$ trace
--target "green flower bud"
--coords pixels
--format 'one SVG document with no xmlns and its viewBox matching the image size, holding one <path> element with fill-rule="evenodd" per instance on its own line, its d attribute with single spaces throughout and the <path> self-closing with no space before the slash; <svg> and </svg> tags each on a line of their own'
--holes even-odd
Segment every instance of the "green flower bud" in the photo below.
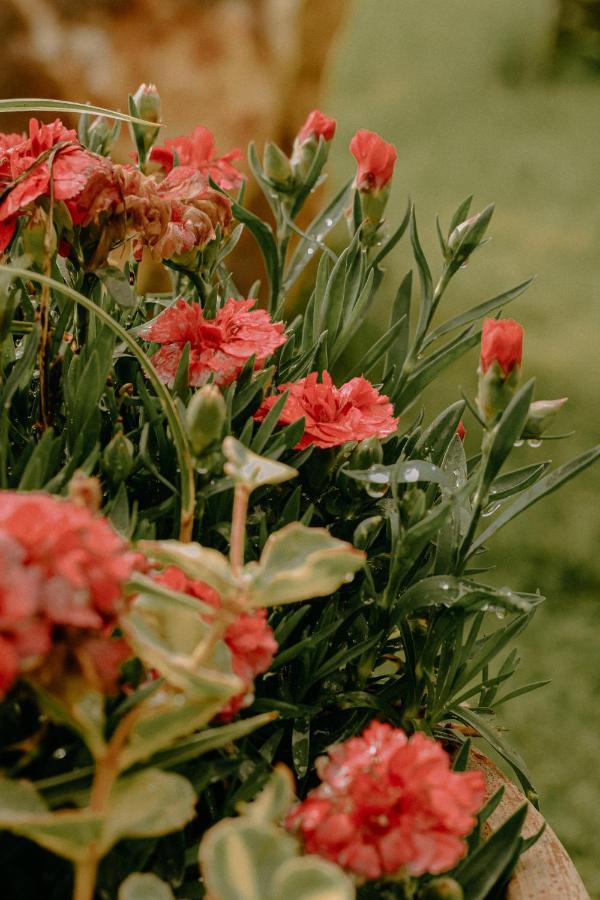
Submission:
<svg viewBox="0 0 600 900">
<path fill-rule="evenodd" d="M 288 192 L 293 189 L 295 180 L 291 164 L 289 159 L 277 145 L 271 142 L 267 142 L 265 146 L 263 158 L 263 167 L 265 176 L 269 179 L 278 190 Z"/>
<path fill-rule="evenodd" d="M 375 437 L 371 437 L 358 443 L 350 458 L 349 467 L 352 470 L 364 470 L 369 468 L 373 465 L 382 463 L 383 459 L 383 451 L 379 439 Z"/>
<path fill-rule="evenodd" d="M 499 363 L 495 360 L 484 373 L 480 371 L 478 391 L 476 401 L 480 412 L 486 424 L 491 425 L 500 413 L 504 411 L 518 389 L 520 381 L 521 369 L 520 365 L 515 365 L 507 376 Z"/>
<path fill-rule="evenodd" d="M 530 406 L 527 420 L 522 433 L 522 438 L 534 440 L 541 436 L 567 401 L 567 397 L 554 400 L 543 400 L 533 402 Z"/>
<path fill-rule="evenodd" d="M 120 133 L 120 123 L 116 122 L 113 126 L 104 116 L 97 116 L 92 121 L 88 128 L 85 137 L 85 143 L 88 149 L 92 152 L 105 156 L 109 154 Z"/>
<path fill-rule="evenodd" d="M 102 465 L 104 470 L 109 478 L 114 484 L 118 484 L 127 479 L 132 470 L 134 462 L 134 447 L 131 441 L 126 437 L 122 431 L 117 431 L 111 440 L 105 448 L 102 457 Z"/>
<path fill-rule="evenodd" d="M 26 254 L 30 256 L 35 267 L 41 270 L 43 269 L 47 258 L 55 254 L 57 246 L 56 232 L 53 226 L 48 229 L 48 218 L 43 209 L 37 206 L 22 233 L 23 247 Z"/>
<path fill-rule="evenodd" d="M 358 549 L 363 550 L 367 550 L 377 537 L 382 527 L 384 520 L 382 516 L 373 516 L 362 521 L 355 529 L 353 537 L 353 545 Z"/>
<path fill-rule="evenodd" d="M 368 226 L 376 226 L 381 222 L 389 199 L 391 183 L 389 182 L 381 188 L 376 190 L 360 190 L 360 196 L 363 221 L 366 220 Z"/>
<path fill-rule="evenodd" d="M 452 266 L 454 270 L 464 264 L 473 252 L 482 242 L 494 209 L 492 204 L 480 212 L 472 216 L 454 228 L 448 237 L 447 243 L 448 259 L 452 261 Z"/>
<path fill-rule="evenodd" d="M 161 120 L 161 98 L 155 85 L 142 83 L 133 96 L 138 112 L 139 117 L 153 123 L 159 123 Z"/>
<path fill-rule="evenodd" d="M 433 880 L 420 889 L 418 896 L 418 900 L 464 900 L 464 891 L 460 884 L 452 878 L 448 877 L 441 877 Z"/>
<path fill-rule="evenodd" d="M 130 99 L 130 111 L 132 115 L 152 123 L 159 123 L 161 119 L 161 103 L 160 96 L 155 86 L 142 84 Z M 145 164 L 148 153 L 158 137 L 159 128 L 151 125 L 142 125 L 138 123 L 131 123 L 131 130 L 142 165 Z"/>
<path fill-rule="evenodd" d="M 204 385 L 190 399 L 186 412 L 186 423 L 191 445 L 194 453 L 199 455 L 212 444 L 221 438 L 226 416 L 226 407 L 224 399 L 218 387 L 214 385 Z"/>
</svg>

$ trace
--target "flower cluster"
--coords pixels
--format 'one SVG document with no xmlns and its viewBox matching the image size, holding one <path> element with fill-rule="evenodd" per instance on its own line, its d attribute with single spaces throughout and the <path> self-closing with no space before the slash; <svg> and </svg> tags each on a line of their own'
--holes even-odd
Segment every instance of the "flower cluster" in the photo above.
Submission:
<svg viewBox="0 0 600 900">
<path fill-rule="evenodd" d="M 72 629 L 77 630 L 78 648 L 92 664 L 101 683 L 108 682 L 107 669 L 113 669 L 115 645 L 102 639 L 110 635 L 123 604 L 123 587 L 133 570 L 143 565 L 139 555 L 132 552 L 104 518 L 95 516 L 82 506 L 44 494 L 0 492 L 0 692 L 8 690 L 20 673 L 38 665 L 56 641 Z"/>
<path fill-rule="evenodd" d="M 226 705 L 220 712 L 219 717 L 224 720 L 229 720 L 243 707 L 253 700 L 252 689 L 255 677 L 268 669 L 278 647 L 267 621 L 266 610 L 260 609 L 238 615 L 227 627 L 224 636 L 224 640 L 231 653 L 233 673 L 244 682 L 244 691 L 228 701 Z M 191 580 L 178 568 L 170 566 L 163 572 L 155 576 L 156 581 L 174 590 L 197 598 L 215 609 L 220 607 L 221 601 L 217 592 L 204 582 Z"/>
<path fill-rule="evenodd" d="M 65 128 L 59 120 L 47 126 L 31 119 L 29 136 L 0 135 L 0 185 L 6 194 L 0 205 L 0 252 L 6 249 L 13 237 L 19 216 L 33 214 L 35 201 L 44 194 L 65 202 L 73 225 L 86 230 L 80 241 L 84 252 L 86 268 L 93 269 L 103 265 L 114 244 L 133 238 L 135 256 L 140 258 L 143 246 L 147 246 L 157 260 L 179 258 L 203 248 L 219 234 L 225 233 L 232 220 L 231 203 L 226 196 L 209 185 L 208 176 L 212 174 L 190 157 L 190 165 L 169 165 L 167 177 L 162 180 L 144 174 L 132 166 L 123 166 L 88 151 L 78 141 L 76 132 Z M 60 246 L 68 256 L 73 242 L 68 234 Z M 227 184 L 231 185 L 233 176 L 229 174 Z M 239 179 L 237 170 L 231 169 Z"/>
<path fill-rule="evenodd" d="M 190 384 L 195 387 L 204 384 L 212 373 L 216 385 L 226 386 L 237 377 L 247 360 L 254 356 L 256 369 L 261 368 L 268 357 L 286 341 L 283 323 L 273 323 L 268 313 L 260 309 L 253 309 L 256 303 L 255 299 L 239 300 L 229 298 L 213 320 L 206 319 L 201 306 L 196 303 L 189 304 L 181 298 L 141 330 L 141 336 L 147 340 L 163 345 L 151 358 L 164 383 L 173 384 L 184 347 L 190 344 L 189 370 Z"/>
<path fill-rule="evenodd" d="M 420 733 L 408 738 L 402 730 L 374 721 L 362 734 L 330 749 L 328 756 L 316 763 L 322 784 L 311 792 L 288 816 L 287 827 L 302 836 L 306 852 L 319 854 L 360 876 L 372 879 L 403 871 L 415 876 L 446 871 L 455 865 L 467 849 L 464 838 L 473 828 L 476 814 L 484 801 L 485 785 L 483 774 L 478 771 L 460 773 L 451 771 L 449 757 L 440 744 Z"/>
<path fill-rule="evenodd" d="M 335 386 L 329 373 L 324 370 L 321 383 L 316 372 L 310 373 L 306 378 L 294 383 L 279 385 L 279 392 L 290 391 L 278 422 L 286 425 L 305 417 L 305 431 L 297 446 L 300 450 L 312 444 L 323 449 L 334 447 L 349 441 L 360 441 L 372 437 L 384 438 L 395 432 L 398 420 L 393 414 L 393 407 L 388 398 L 362 377 L 355 377 L 339 388 Z M 255 414 L 257 420 L 263 419 L 278 399 L 275 395 L 266 399 Z"/>
</svg>

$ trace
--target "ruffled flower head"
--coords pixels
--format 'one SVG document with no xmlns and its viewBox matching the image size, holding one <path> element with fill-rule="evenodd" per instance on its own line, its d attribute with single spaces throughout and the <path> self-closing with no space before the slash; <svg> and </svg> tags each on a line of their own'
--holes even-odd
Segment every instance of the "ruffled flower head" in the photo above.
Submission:
<svg viewBox="0 0 600 900">
<path fill-rule="evenodd" d="M 316 853 L 369 880 L 404 871 L 416 877 L 427 873 L 437 874 L 451 869 L 466 852 L 465 838 L 476 824 L 475 816 L 485 800 L 484 774 L 478 771 L 462 773 L 451 771 L 449 756 L 438 742 L 419 733 L 408 738 L 403 730 L 373 721 L 361 736 L 331 748 L 328 756 L 316 762 L 322 783 L 288 815 L 286 826 L 301 835 L 306 853 Z"/>
<path fill-rule="evenodd" d="M 166 384 L 173 385 L 181 356 L 186 344 L 190 344 L 189 372 L 191 386 L 200 386 L 205 383 L 212 372 L 216 385 L 223 386 L 234 381 L 249 358 L 255 356 L 255 369 L 261 368 L 268 357 L 286 341 L 283 323 L 273 323 L 268 313 L 261 309 L 253 309 L 256 303 L 255 299 L 237 300 L 230 298 L 212 320 L 206 319 L 200 305 L 196 303 L 189 304 L 181 298 L 140 331 L 143 339 L 163 345 L 151 358 L 161 378 Z"/>
<path fill-rule="evenodd" d="M 322 136 L 327 143 L 334 137 L 336 128 L 336 120 L 328 117 L 320 111 L 315 109 L 310 112 L 305 121 L 296 138 L 297 143 L 301 144 L 314 137 L 317 141 Z"/>
<path fill-rule="evenodd" d="M 0 690 L 7 690 L 21 671 L 39 663 L 49 651 L 56 635 L 65 629 L 77 629 L 96 640 L 93 650 L 98 660 L 98 641 L 110 633 L 124 604 L 123 587 L 133 570 L 143 565 L 142 558 L 129 550 L 128 545 L 113 529 L 106 519 L 93 515 L 87 508 L 41 493 L 20 493 L 0 492 Z"/>
<path fill-rule="evenodd" d="M 296 383 L 281 384 L 278 388 L 279 392 L 290 391 L 279 420 L 280 424 L 287 425 L 305 417 L 305 431 L 297 446 L 298 450 L 313 445 L 323 449 L 334 447 L 350 441 L 360 441 L 372 437 L 384 438 L 395 432 L 398 420 L 393 414 L 393 407 L 387 396 L 381 394 L 364 377 L 355 377 L 339 388 L 335 386 L 328 372 L 324 371 L 320 383 L 316 371 Z M 276 395 L 265 399 L 255 415 L 255 419 L 262 421 L 277 400 Z"/>
<path fill-rule="evenodd" d="M 241 150 L 236 148 L 221 156 L 217 156 L 214 135 L 206 128 L 199 125 L 189 134 L 166 140 L 162 147 L 153 147 L 150 154 L 150 160 L 161 166 L 167 174 L 174 168 L 176 156 L 179 165 L 193 168 L 212 180 L 225 190 L 233 190 L 240 186 L 244 177 L 235 167 L 233 163 L 244 158 Z"/>
<path fill-rule="evenodd" d="M 254 678 L 268 669 L 278 646 L 268 625 L 266 610 L 262 609 L 240 614 L 227 628 L 223 638 L 231 653 L 232 670 L 244 683 L 244 691 L 229 700 L 219 714 L 220 719 L 229 720 L 243 707 L 251 703 Z M 171 566 L 155 577 L 156 581 L 174 590 L 197 598 L 215 609 L 219 608 L 221 601 L 218 593 L 204 582 L 191 580 L 177 567 Z"/>
</svg>

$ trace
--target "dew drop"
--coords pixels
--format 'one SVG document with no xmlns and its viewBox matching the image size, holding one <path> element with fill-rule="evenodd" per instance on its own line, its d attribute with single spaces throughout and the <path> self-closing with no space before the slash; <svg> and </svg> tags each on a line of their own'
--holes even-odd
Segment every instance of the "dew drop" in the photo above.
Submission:
<svg viewBox="0 0 600 900">
<path fill-rule="evenodd" d="M 389 484 L 389 478 L 387 473 L 383 472 L 374 472 L 369 477 L 371 483 L 382 484 Z"/>
<path fill-rule="evenodd" d="M 65 758 L 67 754 L 67 752 L 65 748 L 61 747 L 55 750 L 53 754 L 53 758 L 60 760 Z"/>
<path fill-rule="evenodd" d="M 314 248 L 310 247 L 307 250 L 307 255 L 312 256 L 314 253 Z"/>
<path fill-rule="evenodd" d="M 542 441 L 537 439 L 530 439 L 527 441 L 527 445 L 532 448 L 536 449 L 542 446 Z"/>
<path fill-rule="evenodd" d="M 501 506 L 501 502 L 497 502 L 489 504 L 482 513 L 482 517 L 487 517 L 493 515 Z"/>
<path fill-rule="evenodd" d="M 328 217 L 325 221 L 325 225 L 330 228 L 333 224 L 333 219 L 329 218 Z"/>
<path fill-rule="evenodd" d="M 523 445 L 524 441 L 522 440 L 519 440 L 515 441 L 513 446 L 516 448 L 520 447 Z"/>
<path fill-rule="evenodd" d="M 373 484 L 369 484 L 366 488 L 366 493 L 371 497 L 375 499 L 379 499 L 385 496 L 388 489 L 388 485 L 387 484 L 380 486 Z"/>
<path fill-rule="evenodd" d="M 410 468 L 405 471 L 405 476 L 404 474 L 405 481 L 410 482 L 415 482 L 419 480 L 419 471 L 415 468 Z"/>
<path fill-rule="evenodd" d="M 506 616 L 506 610 L 502 608 L 497 608 L 496 607 L 495 612 L 496 617 L 500 620 L 504 619 Z"/>
</svg>

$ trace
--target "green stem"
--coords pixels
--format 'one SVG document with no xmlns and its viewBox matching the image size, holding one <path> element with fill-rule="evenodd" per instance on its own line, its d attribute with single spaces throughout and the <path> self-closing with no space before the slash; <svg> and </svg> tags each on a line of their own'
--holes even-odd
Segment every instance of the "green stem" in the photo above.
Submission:
<svg viewBox="0 0 600 900">
<path fill-rule="evenodd" d="M 142 350 L 131 335 L 104 310 L 79 292 L 47 276 L 28 270 L 4 265 L 0 265 L 0 270 L 45 285 L 69 298 L 96 316 L 108 326 L 129 349 L 143 368 L 159 399 L 171 431 L 180 469 L 181 512 L 180 517 L 180 541 L 191 541 L 195 504 L 195 473 L 193 459 L 189 450 L 186 434 L 172 398 L 146 353 Z"/>
<path fill-rule="evenodd" d="M 91 856 L 75 864 L 75 878 L 73 896 L 73 900 L 93 900 L 97 875 L 98 861 L 92 856 Z"/>
<path fill-rule="evenodd" d="M 248 486 L 239 482 L 235 487 L 234 496 L 230 545 L 230 557 L 231 567 L 234 575 L 239 575 L 244 564 L 246 522 L 250 492 Z"/>
</svg>

